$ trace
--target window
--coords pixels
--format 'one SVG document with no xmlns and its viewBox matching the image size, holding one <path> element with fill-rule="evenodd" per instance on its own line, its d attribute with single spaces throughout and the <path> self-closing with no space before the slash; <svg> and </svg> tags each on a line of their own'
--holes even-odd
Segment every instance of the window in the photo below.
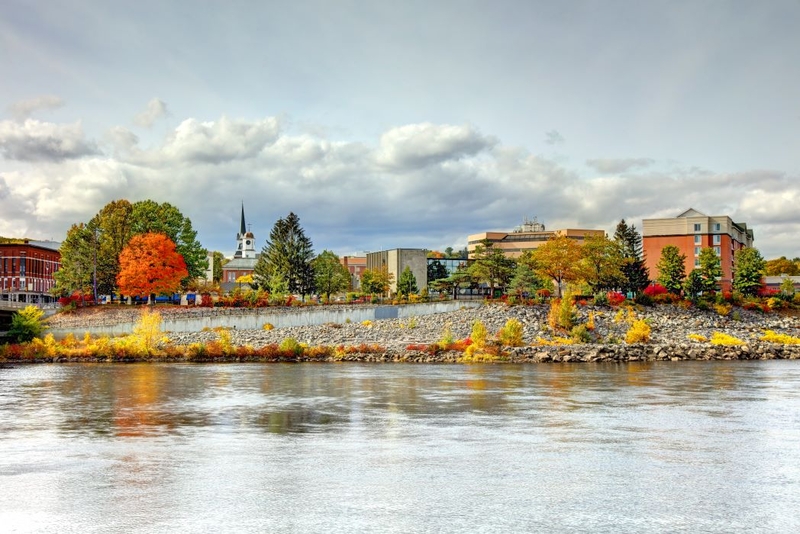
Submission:
<svg viewBox="0 0 800 534">
<path fill-rule="evenodd" d="M 700 264 L 699 258 L 695 258 L 694 262 L 694 266 L 699 268 Z"/>
<path fill-rule="evenodd" d="M 713 244 L 715 245 L 719 245 L 721 242 L 721 236 L 719 235 L 714 235 L 713 238 Z"/>
<path fill-rule="evenodd" d="M 701 236 L 699 235 L 695 235 L 694 238 L 694 242 L 696 245 L 701 244 Z"/>
<path fill-rule="evenodd" d="M 721 230 L 721 226 L 720 223 L 716 223 L 712 226 L 714 227 L 714 231 L 719 232 Z"/>
<path fill-rule="evenodd" d="M 697 256 L 700 254 L 701 248 L 702 247 L 695 247 L 694 250 L 694 255 Z"/>
<path fill-rule="evenodd" d="M 697 223 L 695 223 L 694 226 L 694 232 L 700 232 L 701 230 L 701 224 Z"/>
<path fill-rule="evenodd" d="M 718 246 L 716 246 L 712 248 L 714 248 L 714 252 L 719 256 L 721 255 L 721 248 Z"/>
</svg>

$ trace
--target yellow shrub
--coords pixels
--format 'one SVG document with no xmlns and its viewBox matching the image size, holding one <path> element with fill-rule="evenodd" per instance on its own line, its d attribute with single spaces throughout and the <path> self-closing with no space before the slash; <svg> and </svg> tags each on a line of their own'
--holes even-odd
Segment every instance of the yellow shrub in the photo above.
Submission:
<svg viewBox="0 0 800 534">
<path fill-rule="evenodd" d="M 498 333 L 497 337 L 501 344 L 507 346 L 523 346 L 523 326 L 521 322 L 515 318 L 509 318 L 503 327 Z"/>
<path fill-rule="evenodd" d="M 714 307 L 715 311 L 721 316 L 727 316 L 731 313 L 732 305 L 730 304 L 715 304 Z"/>
<path fill-rule="evenodd" d="M 593 331 L 595 328 L 595 313 L 594 311 L 590 311 L 588 317 L 587 324 L 586 322 L 586 327 L 589 331 Z"/>
<path fill-rule="evenodd" d="M 372 327 L 373 324 L 372 321 L 368 320 L 363 320 L 361 324 L 364 326 L 368 327 Z"/>
<path fill-rule="evenodd" d="M 229 330 L 225 329 L 218 332 L 218 340 L 222 348 L 223 354 L 230 354 L 234 352 L 232 341 L 231 334 Z"/>
<path fill-rule="evenodd" d="M 687 337 L 691 340 L 699 342 L 707 342 L 708 340 L 706 337 L 698 334 L 689 334 Z"/>
<path fill-rule="evenodd" d="M 745 344 L 745 342 L 733 336 L 719 332 L 713 332 L 711 339 L 711 344 L 721 346 L 732 346 L 741 345 Z"/>
<path fill-rule="evenodd" d="M 266 331 L 269 331 L 274 329 L 274 325 L 270 324 L 272 323 L 266 322 L 262 327 L 262 329 Z"/>
<path fill-rule="evenodd" d="M 762 341 L 780 344 L 788 344 L 793 345 L 800 344 L 800 338 L 791 336 L 786 334 L 780 334 L 770 330 L 766 330 L 764 335 L 759 339 Z"/>
<path fill-rule="evenodd" d="M 626 343 L 630 344 L 635 343 L 645 343 L 649 342 L 651 332 L 651 328 L 649 324 L 643 320 L 634 320 L 626 333 Z"/>
<path fill-rule="evenodd" d="M 438 340 L 438 345 L 443 349 L 454 343 L 455 339 L 451 329 L 449 322 L 443 330 L 442 334 L 439 341 Z"/>
<path fill-rule="evenodd" d="M 487 337 L 487 331 L 485 325 L 481 321 L 477 320 L 473 324 L 472 330 L 470 336 L 472 342 L 472 346 L 482 347 L 485 346 Z"/>
<path fill-rule="evenodd" d="M 161 315 L 157 312 L 151 312 L 149 309 L 145 308 L 139 320 L 133 329 L 133 335 L 145 353 L 149 354 L 153 352 L 158 342 L 162 337 L 162 333 L 160 329 L 161 321 Z"/>
</svg>

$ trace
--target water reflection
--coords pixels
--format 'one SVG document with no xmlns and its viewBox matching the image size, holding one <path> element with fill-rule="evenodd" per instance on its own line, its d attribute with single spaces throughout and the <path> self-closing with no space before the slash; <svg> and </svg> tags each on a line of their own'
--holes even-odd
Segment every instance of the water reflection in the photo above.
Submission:
<svg viewBox="0 0 800 534">
<path fill-rule="evenodd" d="M 192 531 L 302 532 L 625 531 L 798 531 L 800 526 L 800 373 L 800 362 L 712 362 L 528 365 L 160 365 L 156 364 L 19 366 L 0 369 L 0 485 L 0 523 L 16 531 L 135 532 Z"/>
</svg>

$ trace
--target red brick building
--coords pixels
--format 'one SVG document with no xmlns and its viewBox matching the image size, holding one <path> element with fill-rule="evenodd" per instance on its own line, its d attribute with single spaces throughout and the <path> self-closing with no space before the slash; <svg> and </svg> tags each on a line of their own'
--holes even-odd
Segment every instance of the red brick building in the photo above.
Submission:
<svg viewBox="0 0 800 534">
<path fill-rule="evenodd" d="M 0 244 L 0 300 L 16 302 L 41 303 L 48 303 L 56 300 L 48 292 L 56 285 L 53 275 L 60 267 L 60 243 L 23 240 L 20 244 L 8 243 Z"/>
<path fill-rule="evenodd" d="M 656 265 L 660 259 L 662 249 L 668 245 L 674 245 L 686 256 L 685 269 L 687 274 L 699 266 L 700 251 L 704 248 L 713 248 L 720 258 L 720 264 L 723 274 L 719 285 L 724 289 L 730 289 L 733 280 L 735 255 L 740 249 L 752 247 L 754 238 L 752 229 L 748 229 L 746 223 L 737 223 L 727 216 L 708 216 L 693 209 L 690 209 L 674 218 L 648 219 L 643 220 L 643 248 L 650 277 L 654 280 L 659 274 Z"/>
<path fill-rule="evenodd" d="M 355 291 L 360 290 L 360 276 L 367 267 L 367 261 L 366 257 L 344 256 L 340 260 L 341 264 L 349 270 L 351 278 L 350 290 Z"/>
</svg>

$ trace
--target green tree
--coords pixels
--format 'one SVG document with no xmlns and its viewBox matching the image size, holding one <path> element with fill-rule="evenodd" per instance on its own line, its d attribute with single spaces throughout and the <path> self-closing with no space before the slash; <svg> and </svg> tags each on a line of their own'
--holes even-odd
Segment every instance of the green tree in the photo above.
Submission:
<svg viewBox="0 0 800 534">
<path fill-rule="evenodd" d="M 535 260 L 535 271 L 540 277 L 552 280 L 556 286 L 558 297 L 562 294 L 562 284 L 578 280 L 581 276 L 580 265 L 582 254 L 581 246 L 576 241 L 565 236 L 558 236 L 548 240 L 532 252 Z"/>
<path fill-rule="evenodd" d="M 701 249 L 699 256 L 699 270 L 702 277 L 704 291 L 708 292 L 712 292 L 717 290 L 719 286 L 719 281 L 723 273 L 721 267 L 720 258 L 713 248 L 708 247 Z"/>
<path fill-rule="evenodd" d="M 766 266 L 766 262 L 757 249 L 753 248 L 746 248 L 739 251 L 735 257 L 735 264 L 733 284 L 734 289 L 745 295 L 756 295 L 762 285 L 762 279 Z"/>
<path fill-rule="evenodd" d="M 662 249 L 659 261 L 656 266 L 659 273 L 656 281 L 663 286 L 670 292 L 675 294 L 679 294 L 682 288 L 684 279 L 686 278 L 685 269 L 685 263 L 686 257 L 675 245 L 667 245 Z"/>
<path fill-rule="evenodd" d="M 508 283 L 513 274 L 515 266 L 515 262 L 506 256 L 502 250 L 494 248 L 492 242 L 485 238 L 476 248 L 473 254 L 474 261 L 468 268 L 472 277 L 480 282 L 485 282 L 489 287 L 491 296 L 494 297 L 494 290 L 496 286 L 505 287 Z"/>
<path fill-rule="evenodd" d="M 61 267 L 53 275 L 56 282 L 56 289 L 63 294 L 70 294 L 76 291 L 87 293 L 91 291 L 94 271 L 94 233 L 83 223 L 72 225 L 60 247 L 61 259 Z"/>
<path fill-rule="evenodd" d="M 223 269 L 224 265 L 230 261 L 224 257 L 223 253 L 215 250 L 212 254 L 213 266 L 213 282 L 218 283 L 222 281 L 223 273 Z"/>
<path fill-rule="evenodd" d="M 615 229 L 614 240 L 622 249 L 623 262 L 620 268 L 623 278 L 619 287 L 624 293 L 638 294 L 648 286 L 650 281 L 650 274 L 644 260 L 642 237 L 634 225 L 628 226 L 623 218 Z"/>
<path fill-rule="evenodd" d="M 589 285 L 593 293 L 617 288 L 623 285 L 625 281 L 622 270 L 625 259 L 623 255 L 623 248 L 619 242 L 610 240 L 605 236 L 587 236 L 582 247 L 581 271 L 583 280 Z"/>
<path fill-rule="evenodd" d="M 397 283 L 397 293 L 406 299 L 409 295 L 418 291 L 416 279 L 409 266 L 406 266 L 403 271 L 402 271 Z"/>
<path fill-rule="evenodd" d="M 131 203 L 126 200 L 117 200 L 109 203 L 100 210 L 88 223 L 88 228 L 93 232 L 97 271 L 97 289 L 99 294 L 112 294 L 116 289 L 116 279 L 120 269 L 119 255 L 132 237 L 132 221 L 133 207 Z"/>
<path fill-rule="evenodd" d="M 685 279 L 684 281 L 683 288 L 686 296 L 695 301 L 696 301 L 698 297 L 705 289 L 705 283 L 702 274 L 699 269 L 693 269 Z"/>
<path fill-rule="evenodd" d="M 533 294 L 536 290 L 544 288 L 545 284 L 536 274 L 529 264 L 520 261 L 517 264 L 514 275 L 509 284 L 508 290 L 521 298 L 525 292 L 529 295 Z"/>
<path fill-rule="evenodd" d="M 44 329 L 41 321 L 44 311 L 32 305 L 30 305 L 13 314 L 11 326 L 8 333 L 10 337 L 18 342 L 28 342 L 41 335 Z"/>
<path fill-rule="evenodd" d="M 314 268 L 316 287 L 325 296 L 326 300 L 330 300 L 330 295 L 348 289 L 350 282 L 350 274 L 348 270 L 341 262 L 339 257 L 334 253 L 328 250 L 325 250 L 315 258 L 312 263 Z"/>
<path fill-rule="evenodd" d="M 255 278 L 261 287 L 268 286 L 271 292 L 275 292 L 273 285 L 278 279 L 283 279 L 289 292 L 302 294 L 303 298 L 314 290 L 314 270 L 311 264 L 314 256 L 312 242 L 305 234 L 299 223 L 299 218 L 291 211 L 286 218 L 281 218 L 274 224 L 269 237 L 254 268 Z"/>
</svg>

